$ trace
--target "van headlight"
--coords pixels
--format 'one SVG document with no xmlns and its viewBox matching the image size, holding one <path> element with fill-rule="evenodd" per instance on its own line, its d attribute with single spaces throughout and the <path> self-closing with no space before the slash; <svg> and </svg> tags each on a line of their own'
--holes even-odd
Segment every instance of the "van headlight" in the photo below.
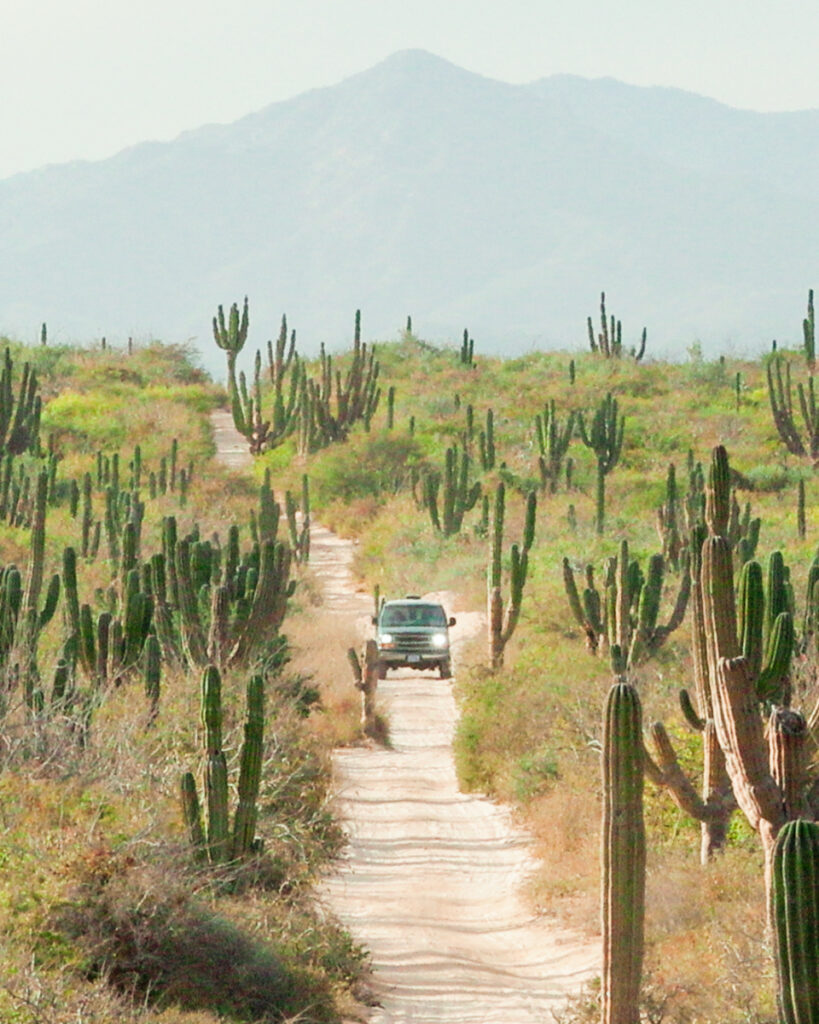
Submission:
<svg viewBox="0 0 819 1024">
<path fill-rule="evenodd" d="M 388 633 L 380 633 L 378 639 L 378 643 L 382 646 L 391 645 L 393 642 L 393 635 Z"/>
<path fill-rule="evenodd" d="M 444 633 L 437 633 L 432 635 L 431 640 L 432 646 L 438 648 L 442 648 L 447 646 L 447 635 Z"/>
</svg>

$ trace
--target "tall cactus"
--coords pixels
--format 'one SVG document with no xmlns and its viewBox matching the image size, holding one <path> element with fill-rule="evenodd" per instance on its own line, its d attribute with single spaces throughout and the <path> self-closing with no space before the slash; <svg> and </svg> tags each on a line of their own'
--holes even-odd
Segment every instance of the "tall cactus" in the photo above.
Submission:
<svg viewBox="0 0 819 1024">
<path fill-rule="evenodd" d="M 635 689 L 627 683 L 616 683 L 609 692 L 604 723 L 603 754 L 602 899 L 603 961 L 602 992 L 602 1024 L 640 1024 L 639 1001 L 644 944 L 646 840 L 643 813 L 643 744 L 640 700 Z"/>
<path fill-rule="evenodd" d="M 588 647 L 598 652 L 601 637 L 606 641 L 600 653 L 609 652 L 615 673 L 620 674 L 644 661 L 654 653 L 682 623 L 690 594 L 690 579 L 686 561 L 671 613 L 665 625 L 658 623 L 665 576 L 665 564 L 662 555 L 654 555 L 649 561 L 647 572 L 643 573 L 637 561 L 630 558 L 628 542 L 623 539 L 618 555 L 608 560 L 603 593 L 597 590 L 592 573 L 586 572 L 587 585 L 581 602 L 570 561 L 564 558 L 563 567 L 564 584 L 572 613 L 586 635 Z"/>
<path fill-rule="evenodd" d="M 469 368 L 474 368 L 474 339 L 470 338 L 468 330 L 465 327 L 459 354 L 459 362 Z"/>
<path fill-rule="evenodd" d="M 233 859 L 240 859 L 251 853 L 254 847 L 258 808 L 257 802 L 261 781 L 263 754 L 264 724 L 264 684 L 262 676 L 256 675 L 250 679 L 247 689 L 247 715 L 244 727 L 244 738 L 240 755 L 240 769 L 238 783 L 238 800 L 234 821 L 232 855 Z"/>
<path fill-rule="evenodd" d="M 622 336 L 622 324 L 613 316 L 607 317 L 605 293 L 602 292 L 600 302 L 600 313 L 601 329 L 599 333 L 595 334 L 592 317 L 587 317 L 587 326 L 590 348 L 592 352 L 598 353 L 609 359 L 619 358 L 623 355 Z M 638 348 L 633 348 L 628 352 L 636 361 L 640 361 L 644 356 L 647 337 L 646 327 L 642 331 L 641 340 Z"/>
<path fill-rule="evenodd" d="M 252 676 L 247 689 L 247 710 L 238 781 L 238 801 L 231 835 L 229 817 L 227 762 L 223 748 L 222 682 L 218 669 L 211 665 L 204 669 L 201 688 L 201 714 L 205 740 L 204 788 L 207 819 L 203 827 L 202 812 L 192 772 L 184 773 L 181 782 L 182 809 L 196 857 L 216 865 L 245 857 L 253 851 L 256 822 L 258 814 L 257 804 L 263 758 L 264 686 L 261 676 Z"/>
<path fill-rule="evenodd" d="M 247 411 L 243 406 L 236 372 L 237 358 L 246 343 L 249 325 L 248 299 L 245 297 L 241 314 L 236 303 L 232 305 L 226 319 L 223 308 L 220 304 L 212 323 L 214 340 L 219 348 L 225 351 L 227 359 L 228 389 L 234 423 L 238 431 L 247 437 L 253 426 L 246 419 Z"/>
<path fill-rule="evenodd" d="M 596 530 L 599 535 L 603 534 L 605 515 L 605 479 L 619 460 L 622 448 L 625 420 L 625 416 L 619 416 L 617 400 L 609 392 L 594 414 L 588 431 L 582 413 L 578 414 L 577 425 L 583 443 L 595 453 L 597 461 L 596 512 Z"/>
<path fill-rule="evenodd" d="M 548 488 L 550 493 L 556 493 L 564 459 L 574 432 L 576 413 L 570 412 L 562 424 L 557 417 L 555 403 L 551 398 L 542 412 L 535 417 L 535 430 L 539 452 L 538 465 L 542 488 Z"/>
<path fill-rule="evenodd" d="M 817 406 L 813 374 L 809 374 L 806 386 L 801 381 L 797 385 L 798 402 L 802 420 L 802 429 L 797 425 L 793 402 L 790 363 L 780 355 L 774 354 L 767 364 L 767 385 L 773 420 L 782 442 L 792 454 L 802 457 L 808 457 L 815 462 L 819 456 L 819 410 Z"/>
<path fill-rule="evenodd" d="M 759 589 L 748 580 L 739 614 L 734 590 L 731 548 L 724 534 L 729 517 L 727 480 L 729 476 L 728 455 L 720 445 L 712 454 L 707 519 L 710 533 L 702 548 L 703 607 L 706 626 L 709 682 L 713 700 L 716 731 L 739 806 L 761 838 L 766 864 L 766 882 L 770 882 L 771 861 L 775 836 L 790 815 L 786 791 L 804 789 L 806 760 L 797 748 L 804 745 L 807 730 L 788 726 L 793 741 L 785 744 L 776 720 L 781 710 L 770 702 L 787 698 L 787 667 L 793 643 L 793 628 L 787 624 L 790 611 L 779 611 L 770 628 L 762 661 L 758 656 L 758 641 L 753 644 L 745 636 L 746 621 L 765 622 L 765 614 L 753 605 L 759 602 Z M 775 611 L 782 601 L 780 561 L 773 558 L 774 571 L 768 599 Z M 796 711 L 789 713 L 804 721 Z"/>
<path fill-rule="evenodd" d="M 815 367 L 815 327 L 814 294 L 813 289 L 810 289 L 808 295 L 807 315 L 803 320 L 803 347 L 809 372 L 813 374 Z"/>
<path fill-rule="evenodd" d="M 37 658 L 40 635 L 53 616 L 59 599 L 60 589 L 60 574 L 52 575 L 43 604 L 40 606 L 45 574 L 45 548 L 48 489 L 48 469 L 41 469 L 38 475 L 33 519 L 31 527 L 29 556 L 24 587 L 15 624 L 13 641 L 15 670 L 22 682 L 27 702 L 31 710 L 38 710 L 43 698 L 39 689 L 39 674 Z"/>
<path fill-rule="evenodd" d="M 490 407 L 486 414 L 486 422 L 485 429 L 480 432 L 479 437 L 479 449 L 481 466 L 485 473 L 495 468 L 496 448 L 495 443 L 494 412 Z"/>
<path fill-rule="evenodd" d="M 260 489 L 259 513 L 254 519 L 255 538 L 253 548 L 240 554 L 238 528 L 231 527 L 223 563 L 219 548 L 209 541 L 201 541 L 194 535 L 178 538 L 175 517 L 167 517 L 163 523 L 163 552 L 151 560 L 150 578 L 156 613 L 156 629 L 166 657 L 177 658 L 181 655 L 190 666 L 202 667 L 211 662 L 222 668 L 234 664 L 246 664 L 263 652 L 280 628 L 296 584 L 290 577 L 292 556 L 290 547 L 276 539 L 280 513 L 266 478 Z"/>
<path fill-rule="evenodd" d="M 424 475 L 422 498 L 423 504 L 427 509 L 434 528 L 446 536 L 450 536 L 460 531 L 463 521 L 464 515 L 474 507 L 481 493 L 481 485 L 479 481 L 469 483 L 471 461 L 467 452 L 455 446 L 446 449 L 443 473 L 429 471 Z"/>
<path fill-rule="evenodd" d="M 777 838 L 773 854 L 771 897 L 771 919 L 773 928 L 778 987 L 778 1004 L 780 1020 L 785 1024 L 815 1024 L 819 1019 L 819 976 L 816 971 L 819 960 L 819 827 L 814 821 L 794 820 L 784 825 Z"/>
<path fill-rule="evenodd" d="M 505 647 L 513 634 L 520 616 L 522 597 L 528 570 L 528 554 L 534 539 L 536 507 L 536 492 L 530 492 L 527 499 L 523 539 L 521 545 L 513 544 L 510 553 L 511 564 L 509 573 L 510 595 L 505 611 L 503 605 L 502 588 L 502 553 L 505 507 L 505 486 L 501 481 L 496 490 L 492 536 L 492 549 L 488 572 L 488 612 L 489 658 L 492 669 L 502 666 Z"/>
<path fill-rule="evenodd" d="M 36 374 L 29 364 L 25 362 L 16 398 L 13 387 L 13 362 L 8 348 L 5 348 L 2 371 L 0 371 L 0 451 L 18 456 L 28 450 L 37 451 L 39 437 L 40 417 L 42 405 L 38 390 Z"/>
</svg>

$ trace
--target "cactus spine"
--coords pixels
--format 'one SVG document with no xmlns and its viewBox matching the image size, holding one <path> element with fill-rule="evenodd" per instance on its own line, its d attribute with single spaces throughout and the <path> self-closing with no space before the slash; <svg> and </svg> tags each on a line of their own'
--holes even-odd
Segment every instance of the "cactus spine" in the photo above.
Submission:
<svg viewBox="0 0 819 1024">
<path fill-rule="evenodd" d="M 627 683 L 617 683 L 610 690 L 606 708 L 603 745 L 602 909 L 603 938 L 602 1024 L 639 1024 L 639 997 L 644 947 L 644 922 L 646 846 L 643 813 L 643 748 L 640 701 L 635 689 Z"/>
</svg>

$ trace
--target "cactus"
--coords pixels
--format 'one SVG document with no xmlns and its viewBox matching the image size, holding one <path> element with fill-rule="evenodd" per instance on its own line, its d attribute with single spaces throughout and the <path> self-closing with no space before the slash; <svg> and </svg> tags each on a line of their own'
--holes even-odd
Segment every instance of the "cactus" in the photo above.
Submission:
<svg viewBox="0 0 819 1024">
<path fill-rule="evenodd" d="M 644 924 L 646 845 L 643 812 L 643 748 L 640 701 L 635 689 L 627 683 L 616 683 L 609 692 L 604 723 L 603 754 L 602 905 L 603 958 L 602 987 L 602 1021 L 606 1024 L 639 1024 L 639 998 L 644 947 Z"/>
<path fill-rule="evenodd" d="M 527 498 L 524 532 L 521 545 L 513 544 L 510 553 L 510 595 L 505 611 L 501 587 L 502 579 L 502 552 L 505 506 L 505 487 L 502 481 L 497 486 L 494 509 L 491 558 L 488 570 L 488 614 L 489 662 L 494 670 L 503 664 L 504 649 L 515 630 L 520 614 L 523 593 L 528 571 L 528 554 L 534 539 L 536 507 L 536 492 L 530 492 Z"/>
<path fill-rule="evenodd" d="M 812 821 L 794 820 L 783 826 L 777 838 L 773 854 L 773 862 L 770 913 L 773 929 L 778 988 L 777 998 L 780 1020 L 785 1024 L 815 1024 L 819 1019 L 819 980 L 816 969 L 819 958 L 819 825 Z"/>
<path fill-rule="evenodd" d="M 486 428 L 479 433 L 479 447 L 481 466 L 485 473 L 495 468 L 495 445 L 494 416 L 493 409 L 489 408 L 486 414 Z"/>
<path fill-rule="evenodd" d="M 37 664 L 38 645 L 42 631 L 54 615 L 60 594 L 60 576 L 54 573 L 51 578 L 41 607 L 40 601 L 44 584 L 46 521 L 48 482 L 48 471 L 42 468 L 38 475 L 25 583 L 17 612 L 8 623 L 11 633 L 12 650 L 11 661 L 14 674 L 20 678 L 29 708 L 36 711 L 42 700 L 39 688 L 39 672 Z M 9 604 L 10 611 L 18 603 L 15 595 Z M 14 581 L 10 578 L 7 583 L 16 589 Z"/>
<path fill-rule="evenodd" d="M 617 401 L 609 392 L 594 414 L 588 432 L 582 412 L 578 414 L 577 425 L 583 443 L 594 452 L 597 458 L 596 530 L 599 535 L 603 534 L 605 513 L 605 479 L 617 463 L 621 454 L 624 432 L 625 416 L 619 416 Z"/>
<path fill-rule="evenodd" d="M 380 667 L 377 644 L 374 639 L 368 639 L 361 659 L 354 648 L 348 648 L 347 655 L 353 674 L 355 685 L 362 695 L 361 727 L 364 734 L 371 737 L 377 736 L 379 732 L 375 701 L 378 679 L 384 677 L 385 671 Z M 376 618 L 379 610 L 378 596 L 376 593 Z"/>
<path fill-rule="evenodd" d="M 803 347 L 809 372 L 813 374 L 815 367 L 815 326 L 814 303 L 814 294 L 813 289 L 810 289 L 808 295 L 807 315 L 803 320 Z"/>
<path fill-rule="evenodd" d="M 459 360 L 461 364 L 470 368 L 474 368 L 474 340 L 470 338 L 468 330 L 465 327 L 459 354 Z"/>
<path fill-rule="evenodd" d="M 357 311 L 353 348 L 345 376 L 333 369 L 333 360 L 322 345 L 320 352 L 320 370 L 317 380 L 302 375 L 299 384 L 297 438 L 297 448 L 300 454 L 305 455 L 333 443 L 345 441 L 353 425 L 360 422 L 367 431 L 380 400 L 381 391 L 378 385 L 380 367 L 375 358 L 375 347 L 369 349 L 360 339 L 360 311 Z"/>
<path fill-rule="evenodd" d="M 206 756 L 204 786 L 207 812 L 207 837 L 208 855 L 211 863 L 222 863 L 228 859 L 229 842 L 227 765 L 222 745 L 221 677 L 215 666 L 208 666 L 203 673 L 201 695 L 201 715 L 205 733 L 205 752 Z"/>
<path fill-rule="evenodd" d="M 539 452 L 538 465 L 542 489 L 548 488 L 550 493 L 556 493 L 564 458 L 573 435 L 576 415 L 571 411 L 562 425 L 557 418 L 554 400 L 550 400 L 544 408 L 543 413 L 535 416 L 535 429 Z"/>
<path fill-rule="evenodd" d="M 666 482 L 666 494 L 664 503 L 657 508 L 657 527 L 662 547 L 663 556 L 676 572 L 679 567 L 680 555 L 683 548 L 680 525 L 680 513 L 677 494 L 675 465 L 671 463 L 668 468 Z"/>
<path fill-rule="evenodd" d="M 19 455 L 29 450 L 36 454 L 39 443 L 39 432 L 42 403 L 39 395 L 36 374 L 31 368 L 29 363 L 25 363 L 16 398 L 13 389 L 13 362 L 8 347 L 4 353 L 3 366 L 0 376 L 0 452 Z"/>
<path fill-rule="evenodd" d="M 622 326 L 620 321 L 615 319 L 613 315 L 609 318 L 606 311 L 604 291 L 601 295 L 600 307 L 601 330 L 596 336 L 591 315 L 587 319 L 587 327 L 590 347 L 592 352 L 598 353 L 609 359 L 619 358 L 623 355 L 622 338 Z M 633 348 L 628 352 L 636 361 L 640 361 L 644 356 L 647 337 L 646 327 L 642 332 L 639 348 Z"/>
<path fill-rule="evenodd" d="M 231 409 L 235 427 L 242 435 L 249 437 L 252 432 L 252 424 L 247 421 L 247 408 L 243 404 L 236 373 L 237 358 L 246 343 L 249 324 L 248 299 L 245 297 L 241 315 L 237 303 L 232 304 L 226 321 L 223 308 L 220 304 L 212 323 L 214 339 L 218 347 L 227 353 L 228 391 L 231 404 Z"/>
<path fill-rule="evenodd" d="M 813 376 L 809 374 L 807 386 L 800 382 L 796 386 L 804 433 L 800 431 L 794 415 L 790 364 L 779 355 L 773 355 L 767 364 L 767 385 L 773 419 L 781 440 L 793 455 L 810 458 L 814 463 L 819 457 L 819 412 L 817 408 Z"/>
<path fill-rule="evenodd" d="M 224 565 L 217 548 L 208 541 L 199 541 L 195 534 L 178 539 L 175 519 L 167 516 L 163 523 L 163 553 L 152 558 L 150 571 L 151 587 L 156 609 L 156 630 L 166 658 L 182 658 L 191 666 L 201 667 L 211 663 L 223 668 L 233 664 L 244 664 L 264 650 L 275 637 L 285 616 L 288 599 L 295 590 L 295 581 L 290 580 L 291 549 L 276 539 L 280 514 L 267 478 L 260 488 L 260 510 L 254 519 L 255 539 L 253 548 L 240 557 L 237 527 L 229 531 Z"/>
<path fill-rule="evenodd" d="M 787 708 L 787 722 L 780 707 L 770 703 L 789 700 L 788 666 L 793 646 L 789 585 L 781 557 L 777 553 L 770 559 L 767 605 L 763 611 L 752 606 L 760 601 L 757 571 L 740 586 L 741 608 L 737 615 L 729 542 L 719 529 L 724 528 L 729 514 L 723 481 L 729 467 L 726 450 L 719 448 L 712 453 L 713 477 L 719 484 L 709 502 L 714 513 L 709 517 L 710 534 L 702 548 L 703 603 L 707 637 L 710 687 L 713 698 L 716 731 L 739 806 L 761 838 L 766 864 L 766 882 L 770 882 L 774 840 L 785 821 L 798 811 L 799 801 L 792 795 L 807 791 L 807 761 L 799 749 L 806 733 L 804 716 Z M 760 661 L 758 638 L 751 642 L 747 636 L 747 621 L 767 624 L 764 653 Z"/>
<path fill-rule="evenodd" d="M 290 539 L 290 544 L 295 559 L 298 564 L 305 564 L 309 563 L 310 545 L 310 513 L 309 480 L 307 474 L 302 475 L 302 490 L 300 506 L 289 490 L 285 492 L 285 507 Z M 300 513 L 300 523 L 298 517 Z"/>
<path fill-rule="evenodd" d="M 264 704 L 264 684 L 261 676 L 253 676 L 247 686 L 247 709 L 238 783 L 238 801 L 231 835 L 229 819 L 227 764 L 222 744 L 223 719 L 220 672 L 212 665 L 204 669 L 201 688 L 201 717 L 205 732 L 205 754 L 204 787 L 207 820 L 203 828 L 202 812 L 193 775 L 189 772 L 183 774 L 181 782 L 182 809 L 195 857 L 215 865 L 246 857 L 255 849 L 255 829 L 258 812 L 257 807 L 263 756 Z"/>
<path fill-rule="evenodd" d="M 804 540 L 806 535 L 806 506 L 805 481 L 801 477 L 798 484 L 797 503 L 797 535 L 800 540 Z"/>
<path fill-rule="evenodd" d="M 144 651 L 144 681 L 146 696 L 150 702 L 149 722 L 153 723 L 158 716 L 159 710 L 161 679 L 161 647 L 155 634 L 151 634 L 145 642 Z"/>
<path fill-rule="evenodd" d="M 471 461 L 466 451 L 455 446 L 446 449 L 443 475 L 436 471 L 428 471 L 424 476 L 422 501 L 428 511 L 434 528 L 446 536 L 450 536 L 460 531 L 465 513 L 474 507 L 481 493 L 481 482 L 468 483 Z"/>
<path fill-rule="evenodd" d="M 656 651 L 680 625 L 683 620 L 689 597 L 691 583 L 686 555 L 680 584 L 668 622 L 664 625 L 658 624 L 665 569 L 663 555 L 654 555 L 649 561 L 647 572 L 643 573 L 638 563 L 630 558 L 627 540 L 622 540 L 618 556 L 609 560 L 604 593 L 597 592 L 592 573 L 587 570 L 587 585 L 581 602 L 573 571 L 567 558 L 563 560 L 564 585 L 573 615 L 584 630 L 588 648 L 594 652 L 601 651 L 599 641 L 603 637 L 612 656 L 614 674 L 620 674 L 644 661 Z"/>
<path fill-rule="evenodd" d="M 261 781 L 264 729 L 264 683 L 261 676 L 255 675 L 250 680 L 247 687 L 247 713 L 244 729 L 244 738 L 240 755 L 240 769 L 238 783 L 238 800 L 234 821 L 232 855 L 233 860 L 245 857 L 253 851 L 258 813 L 257 802 Z"/>
</svg>

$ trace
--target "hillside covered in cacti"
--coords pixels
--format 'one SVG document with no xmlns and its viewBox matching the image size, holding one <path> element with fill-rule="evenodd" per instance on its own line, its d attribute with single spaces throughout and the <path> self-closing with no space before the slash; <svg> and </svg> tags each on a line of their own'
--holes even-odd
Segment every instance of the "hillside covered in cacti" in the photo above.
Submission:
<svg viewBox="0 0 819 1024">
<path fill-rule="evenodd" d="M 252 300 L 216 308 L 212 343 L 226 361 L 226 391 L 212 383 L 183 348 L 159 345 L 116 349 L 8 344 L 0 386 L 0 626 L 2 855 L 6 873 L 0 911 L 8 968 L 0 996 L 3 1019 L 57 1022 L 66 1008 L 94 1020 L 339 1020 L 361 994 L 366 955 L 313 901 L 312 887 L 343 841 L 328 806 L 330 747 L 362 739 L 346 643 L 336 641 L 309 565 L 311 521 L 358 540 L 355 568 L 366 588 L 387 598 L 447 589 L 461 608 L 486 608 L 486 633 L 454 665 L 461 714 L 456 752 L 461 783 L 515 805 L 537 837 L 540 866 L 530 897 L 540 908 L 594 934 L 603 884 L 605 948 L 629 952 L 604 964 L 604 987 L 568 1008 L 565 1021 L 637 1019 L 638 1008 L 674 1022 L 774 1022 L 788 1004 L 788 972 L 801 979 L 810 953 L 788 897 L 789 878 L 811 891 L 819 788 L 813 774 L 817 712 L 817 551 L 813 302 L 810 296 L 800 349 L 771 351 L 757 360 L 705 359 L 696 345 L 676 364 L 652 358 L 650 333 L 631 351 L 601 301 L 600 331 L 591 317 L 587 348 L 502 359 L 483 355 L 467 329 L 460 347 L 432 346 L 407 325 L 399 342 L 362 343 L 362 312 L 351 319 L 348 349 L 306 358 L 289 323 L 256 325 Z M 252 471 L 233 473 L 214 462 L 209 412 L 226 404 L 254 462 Z M 808 1010 L 798 1001 L 782 1020 L 811 1020 Z M 239 371 L 239 354 L 252 357 L 252 375 Z"/>
</svg>

